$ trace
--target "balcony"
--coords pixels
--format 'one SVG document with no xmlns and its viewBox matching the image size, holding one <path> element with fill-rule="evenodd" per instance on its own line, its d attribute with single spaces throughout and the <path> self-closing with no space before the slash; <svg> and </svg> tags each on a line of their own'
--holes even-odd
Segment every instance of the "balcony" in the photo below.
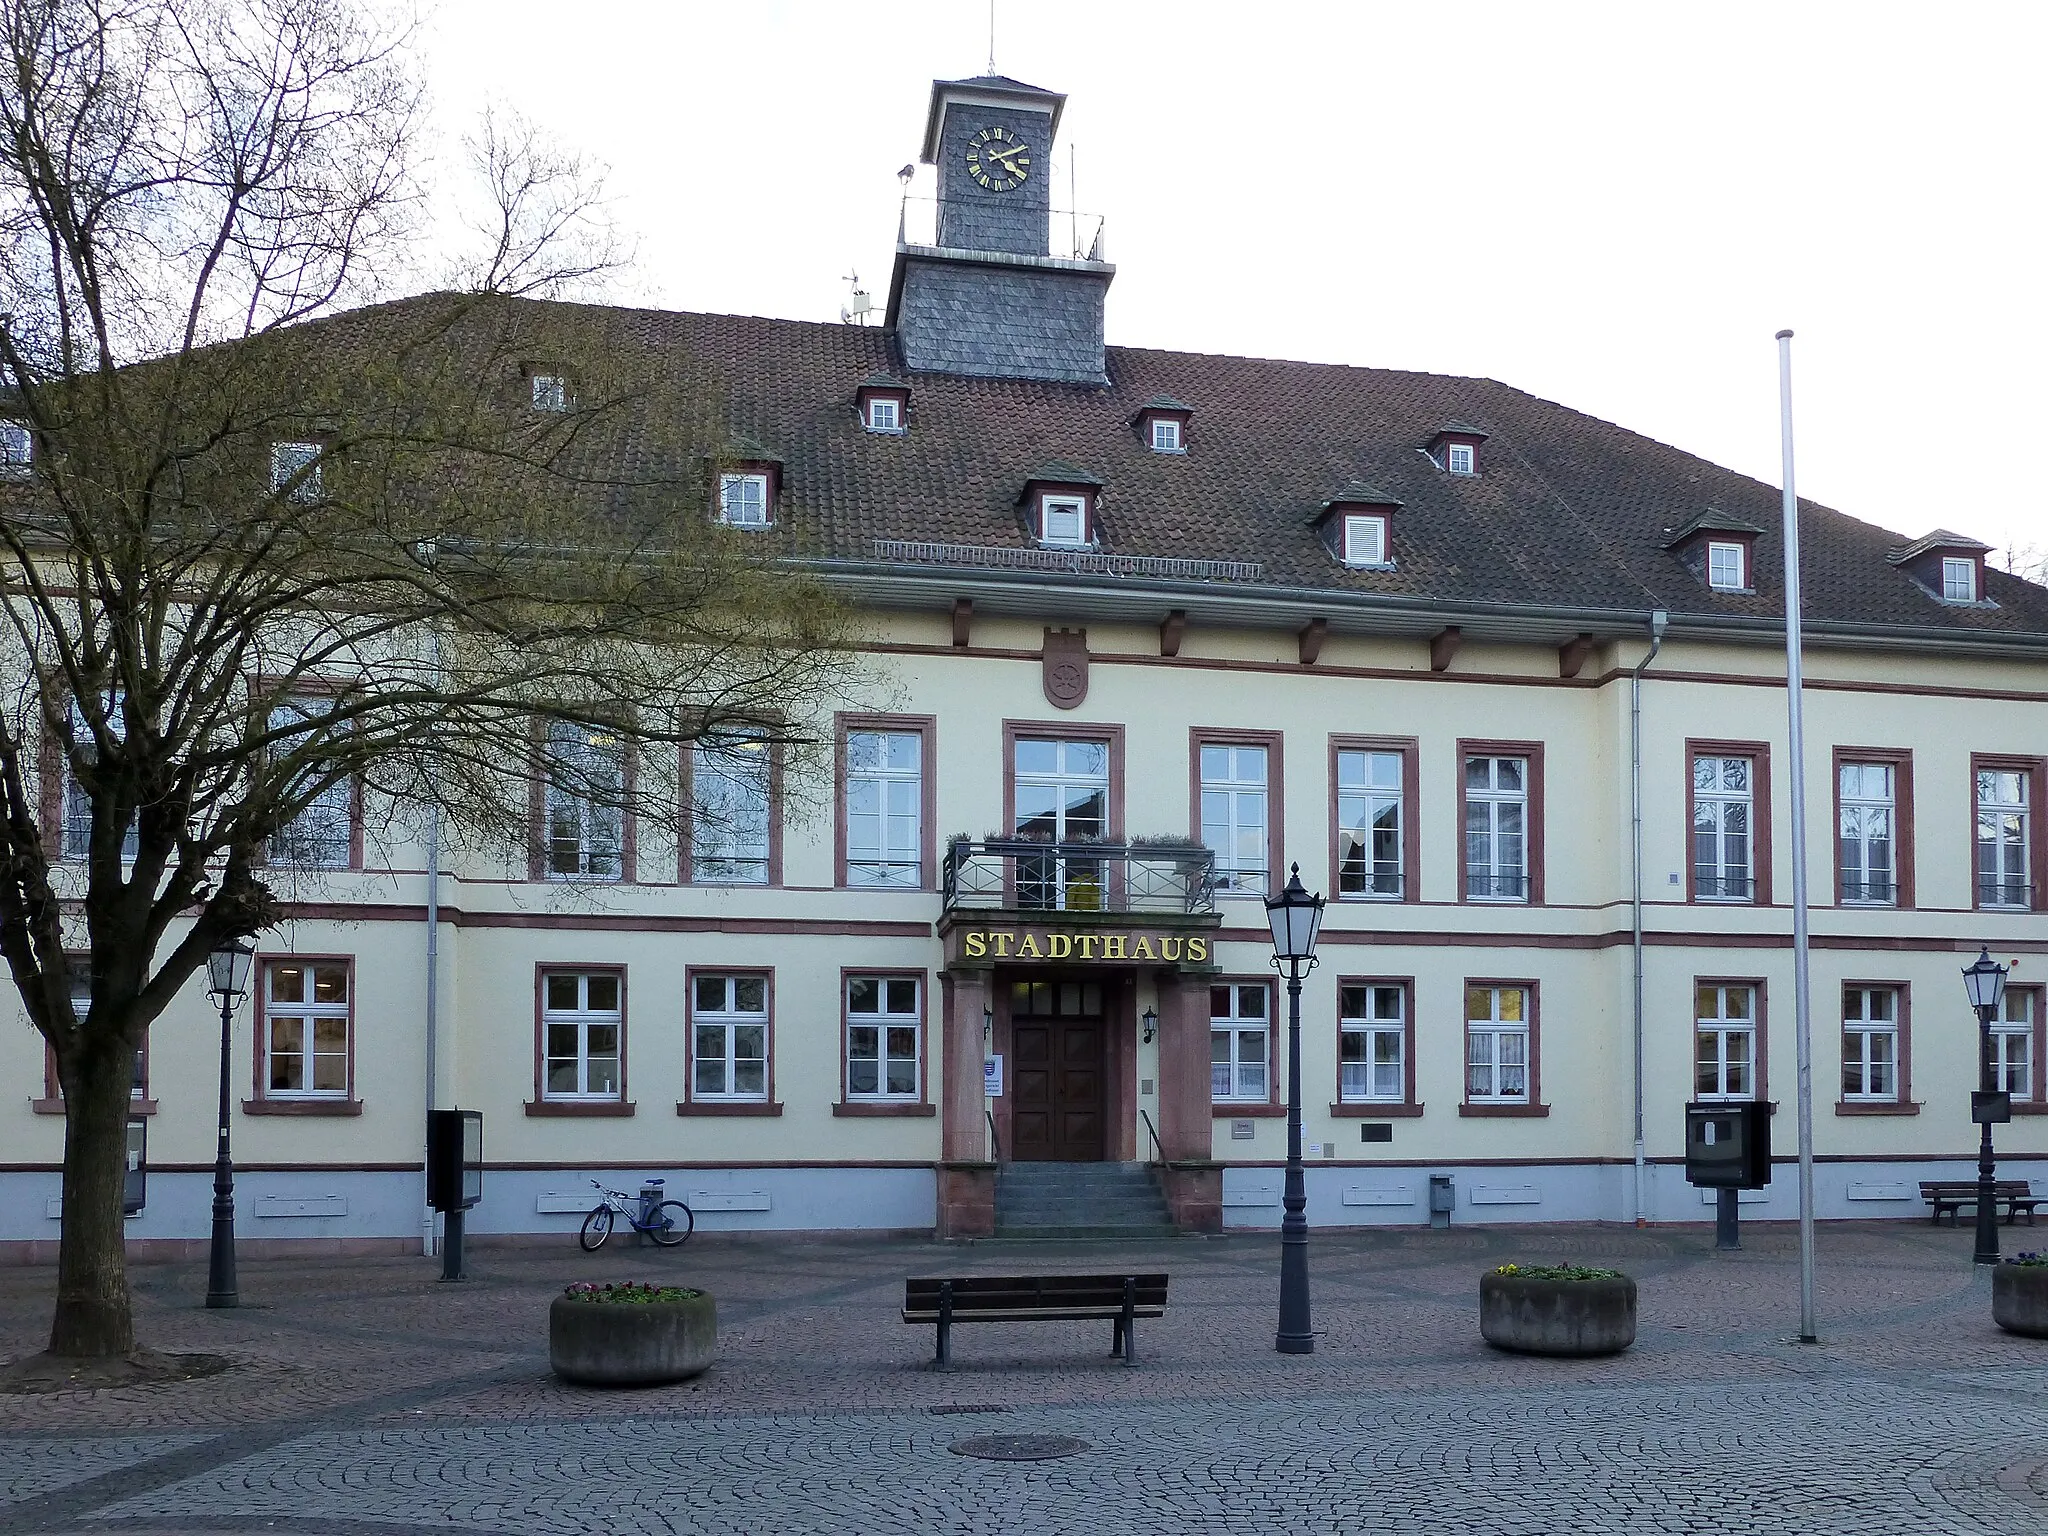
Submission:
<svg viewBox="0 0 2048 1536">
<path fill-rule="evenodd" d="M 1049 843 L 1022 839 L 956 840 L 948 846 L 941 871 L 943 907 L 949 912 L 978 909 L 1073 914 L 1095 913 L 1139 914 L 1165 918 L 1209 915 L 1216 912 L 1217 879 L 1214 851 L 1198 844 Z"/>
</svg>

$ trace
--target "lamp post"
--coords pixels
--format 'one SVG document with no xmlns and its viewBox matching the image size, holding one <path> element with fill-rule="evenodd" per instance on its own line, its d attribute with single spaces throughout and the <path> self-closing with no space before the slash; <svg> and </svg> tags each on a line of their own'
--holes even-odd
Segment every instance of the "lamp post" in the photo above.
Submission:
<svg viewBox="0 0 2048 1536">
<path fill-rule="evenodd" d="M 205 1305 L 210 1308 L 238 1307 L 234 1238 L 233 1172 L 230 1151 L 229 1093 L 232 1014 L 236 1005 L 247 990 L 254 952 L 250 945 L 231 939 L 213 950 L 208 957 L 209 993 L 219 1000 L 221 1023 L 217 1138 L 208 1285 Z"/>
<path fill-rule="evenodd" d="M 1975 1263 L 1996 1264 L 2000 1259 L 1995 1200 L 1995 1171 L 1992 1124 L 2010 1117 L 1995 1079 L 1990 1027 L 2001 1009 L 2009 968 L 1993 961 L 1984 947 L 1978 960 L 1962 970 L 1967 994 L 1980 1023 L 1979 1090 L 1972 1096 L 1972 1111 L 1981 1128 L 1978 1176 Z"/>
<path fill-rule="evenodd" d="M 1324 897 L 1308 893 L 1299 880 L 1299 864 L 1295 864 L 1285 889 L 1265 902 L 1275 950 L 1273 964 L 1287 975 L 1289 1002 L 1288 1111 L 1288 1156 L 1283 1193 L 1283 1219 L 1281 1229 L 1281 1287 L 1276 1351 L 1303 1355 L 1313 1351 L 1308 1277 L 1305 1178 L 1302 1156 L 1300 1001 L 1302 977 L 1316 964 L 1315 949 L 1324 908 Z"/>
</svg>

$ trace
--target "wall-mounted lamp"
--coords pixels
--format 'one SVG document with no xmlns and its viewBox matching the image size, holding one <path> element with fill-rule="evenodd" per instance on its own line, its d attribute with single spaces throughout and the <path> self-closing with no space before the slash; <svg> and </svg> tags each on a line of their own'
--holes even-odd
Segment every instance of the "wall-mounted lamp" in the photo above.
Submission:
<svg viewBox="0 0 2048 1536">
<path fill-rule="evenodd" d="M 1148 1008 L 1142 1016 L 1143 1028 L 1142 1041 L 1146 1044 L 1151 1044 L 1156 1040 L 1158 1016 L 1155 1008 Z"/>
<path fill-rule="evenodd" d="M 984 1044 L 988 1044 L 992 1039 L 992 1032 L 993 1012 L 991 1007 L 985 1005 L 983 1012 L 984 1030 Z"/>
</svg>

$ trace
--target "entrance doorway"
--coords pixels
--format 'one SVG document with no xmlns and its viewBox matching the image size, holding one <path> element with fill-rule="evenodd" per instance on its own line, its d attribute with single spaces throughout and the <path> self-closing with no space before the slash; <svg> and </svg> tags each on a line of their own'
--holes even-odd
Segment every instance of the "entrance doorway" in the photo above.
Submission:
<svg viewBox="0 0 2048 1536">
<path fill-rule="evenodd" d="M 1011 1113 L 1012 1155 L 1018 1161 L 1100 1161 L 1106 1157 L 1105 1031 L 1102 984 L 1090 981 L 1018 981 L 1010 988 L 1010 1025 L 1013 1081 Z"/>
</svg>

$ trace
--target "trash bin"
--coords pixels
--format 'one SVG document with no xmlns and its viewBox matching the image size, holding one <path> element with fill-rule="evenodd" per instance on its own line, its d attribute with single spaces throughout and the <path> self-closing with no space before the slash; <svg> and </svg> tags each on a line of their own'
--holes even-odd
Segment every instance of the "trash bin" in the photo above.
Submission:
<svg viewBox="0 0 2048 1536">
<path fill-rule="evenodd" d="M 1432 1174 L 1429 1179 L 1430 1187 L 1429 1208 L 1432 1228 L 1448 1228 L 1451 1224 L 1451 1217 L 1455 1204 L 1455 1193 L 1453 1176 Z"/>
<path fill-rule="evenodd" d="M 639 1222 L 642 1227 L 651 1226 L 656 1219 L 658 1206 L 665 1200 L 664 1180 L 655 1178 L 644 1179 L 638 1191 L 639 1209 Z M 635 1245 L 644 1245 L 648 1240 L 645 1232 L 637 1232 Z"/>
</svg>

